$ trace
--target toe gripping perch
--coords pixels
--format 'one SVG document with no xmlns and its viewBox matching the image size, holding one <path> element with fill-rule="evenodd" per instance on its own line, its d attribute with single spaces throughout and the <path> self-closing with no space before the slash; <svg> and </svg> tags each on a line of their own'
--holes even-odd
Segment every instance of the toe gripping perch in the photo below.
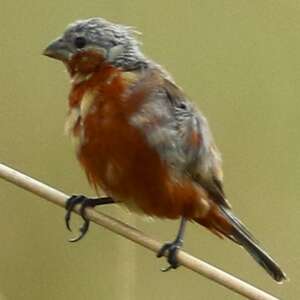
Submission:
<svg viewBox="0 0 300 300">
<path fill-rule="evenodd" d="M 161 269 L 162 272 L 166 272 L 170 270 L 171 269 L 175 269 L 179 267 L 179 264 L 177 258 L 177 254 L 178 250 L 182 247 L 183 243 L 183 239 L 185 227 L 187 219 L 183 217 L 182 217 L 177 235 L 174 241 L 172 242 L 166 242 L 161 248 L 157 254 L 157 258 L 158 257 L 166 256 L 169 264 L 170 265 L 166 267 Z"/>
<path fill-rule="evenodd" d="M 88 207 L 93 207 L 106 204 L 110 204 L 115 203 L 113 199 L 109 197 L 93 198 L 88 198 L 82 195 L 72 195 L 66 202 L 66 208 L 65 223 L 68 230 L 72 232 L 70 225 L 71 215 L 73 210 L 76 205 L 80 204 L 81 206 L 79 212 L 79 214 L 82 218 L 84 222 L 79 229 L 79 235 L 69 240 L 71 242 L 76 242 L 83 238 L 87 232 L 89 228 L 90 222 L 87 218 L 84 210 Z M 169 266 L 161 269 L 161 271 L 165 272 L 170 270 L 178 268 L 179 264 L 177 258 L 177 253 L 183 244 L 183 238 L 186 222 L 188 220 L 182 217 L 177 235 L 173 242 L 166 242 L 161 248 L 157 254 L 157 258 L 158 257 L 166 256 Z"/>
<path fill-rule="evenodd" d="M 84 237 L 87 232 L 89 228 L 90 222 L 87 218 L 85 213 L 85 209 L 88 207 L 93 207 L 101 205 L 114 203 L 113 199 L 109 197 L 93 198 L 88 198 L 84 196 L 80 195 L 74 195 L 67 199 L 65 209 L 66 207 L 67 212 L 65 216 L 65 222 L 66 226 L 69 231 L 72 231 L 70 225 L 71 215 L 74 208 L 77 204 L 81 204 L 80 210 L 79 213 L 82 218 L 84 222 L 82 226 L 79 229 L 80 232 L 78 236 L 73 238 L 68 241 L 73 242 L 74 242 L 78 241 Z"/>
</svg>

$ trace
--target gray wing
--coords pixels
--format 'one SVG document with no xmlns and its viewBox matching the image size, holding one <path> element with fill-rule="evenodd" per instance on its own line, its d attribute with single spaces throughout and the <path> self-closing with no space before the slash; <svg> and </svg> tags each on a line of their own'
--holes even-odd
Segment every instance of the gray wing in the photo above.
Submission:
<svg viewBox="0 0 300 300">
<path fill-rule="evenodd" d="M 186 98 L 184 94 L 180 91 L 178 87 L 169 82 L 165 85 L 168 98 L 174 108 L 174 115 L 176 120 L 179 136 L 178 146 L 183 150 L 186 164 L 185 167 L 186 171 L 194 180 L 208 191 L 214 201 L 221 204 L 225 207 L 230 208 L 230 204 L 226 199 L 223 189 L 222 181 L 223 177 L 220 154 L 215 144 L 206 119 L 201 112 L 194 107 Z"/>
<path fill-rule="evenodd" d="M 225 197 L 222 186 L 222 180 L 221 159 L 218 151 L 215 145 L 206 120 L 204 116 L 188 101 L 183 93 L 177 86 L 165 78 L 159 85 L 155 84 L 155 87 L 147 96 L 145 101 L 139 110 L 131 119 L 132 124 L 140 128 L 147 138 L 150 145 L 159 152 L 161 159 L 165 161 L 177 176 L 188 175 L 197 183 L 207 190 L 213 200 L 225 207 L 231 207 Z"/>
</svg>

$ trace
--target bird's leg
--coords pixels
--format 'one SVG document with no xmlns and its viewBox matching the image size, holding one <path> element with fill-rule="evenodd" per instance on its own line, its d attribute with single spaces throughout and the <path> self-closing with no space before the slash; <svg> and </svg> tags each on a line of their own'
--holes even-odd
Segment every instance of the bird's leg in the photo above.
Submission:
<svg viewBox="0 0 300 300">
<path fill-rule="evenodd" d="M 84 236 L 87 232 L 89 228 L 90 221 L 87 218 L 85 214 L 85 209 L 88 207 L 94 207 L 100 205 L 115 203 L 113 199 L 109 197 L 93 198 L 88 198 L 84 196 L 80 195 L 74 195 L 67 199 L 65 209 L 66 207 L 67 212 L 65 216 L 65 223 L 67 228 L 71 231 L 70 223 L 71 215 L 72 212 L 74 208 L 77 204 L 81 204 L 80 210 L 79 213 L 82 218 L 84 221 L 83 225 L 79 228 L 80 234 L 76 237 L 73 238 L 68 241 L 73 242 L 74 242 L 78 241 L 84 237 Z"/>
<path fill-rule="evenodd" d="M 169 266 L 165 268 L 161 269 L 161 271 L 165 272 L 170 270 L 171 269 L 176 269 L 179 265 L 178 261 L 177 260 L 177 253 L 183 244 L 183 239 L 185 228 L 185 227 L 187 220 L 186 218 L 182 217 L 181 220 L 179 229 L 176 237 L 174 241 L 172 242 L 168 242 L 163 245 L 157 254 L 157 257 L 167 256 L 167 260 L 169 264 Z"/>
</svg>

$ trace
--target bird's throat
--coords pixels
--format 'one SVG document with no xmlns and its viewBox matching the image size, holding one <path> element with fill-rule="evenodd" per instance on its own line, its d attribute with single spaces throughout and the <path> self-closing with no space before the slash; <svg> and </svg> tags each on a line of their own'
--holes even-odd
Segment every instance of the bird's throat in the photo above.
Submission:
<svg viewBox="0 0 300 300">
<path fill-rule="evenodd" d="M 96 72 L 100 69 L 106 66 L 105 58 L 102 52 L 95 50 L 88 50 L 79 52 L 73 55 L 69 61 L 64 62 L 71 77 L 72 79 L 75 75 L 76 76 L 79 74 L 84 75 L 88 75 L 92 73 Z"/>
</svg>

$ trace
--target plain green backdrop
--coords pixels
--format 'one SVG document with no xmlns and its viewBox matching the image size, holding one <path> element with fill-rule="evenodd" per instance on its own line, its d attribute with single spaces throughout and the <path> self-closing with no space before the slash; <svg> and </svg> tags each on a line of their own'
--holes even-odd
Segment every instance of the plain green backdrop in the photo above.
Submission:
<svg viewBox="0 0 300 300">
<path fill-rule="evenodd" d="M 190 224 L 187 229 L 185 250 L 284 299 L 297 299 L 300 292 L 300 239 L 299 234 L 300 192 L 299 126 L 300 108 L 300 2 L 293 0 L 239 0 L 217 1 L 213 0 L 183 1 L 134 0 L 130 1 L 56 1 L 15 1 L 1 0 L 0 21 L 0 160 L 68 193 L 93 194 L 74 156 L 71 144 L 63 134 L 63 127 L 70 80 L 62 65 L 41 55 L 43 48 L 64 30 L 68 23 L 81 18 L 101 16 L 110 20 L 134 26 L 142 32 L 143 50 L 151 57 L 167 68 L 189 96 L 207 116 L 219 147 L 223 153 L 226 191 L 235 211 L 272 255 L 278 260 L 291 280 L 283 285 L 276 285 L 244 251 L 229 241 L 222 241 L 197 225 Z M 89 235 L 77 245 L 66 242 L 70 234 L 65 228 L 63 220 L 64 211 L 36 197 L 0 180 L 0 290 L 0 300 L 31 299 L 105 299 L 109 300 L 162 299 L 167 300 L 188 299 L 241 299 L 241 297 L 183 268 L 165 274 L 158 270 L 167 263 L 155 258 L 154 254 L 97 226 L 92 226 Z M 130 214 L 119 208 L 102 208 L 107 212 L 124 220 L 162 241 L 173 238 L 179 222 L 155 220 L 151 222 Z M 77 218 L 74 227 L 80 225 Z"/>
</svg>

